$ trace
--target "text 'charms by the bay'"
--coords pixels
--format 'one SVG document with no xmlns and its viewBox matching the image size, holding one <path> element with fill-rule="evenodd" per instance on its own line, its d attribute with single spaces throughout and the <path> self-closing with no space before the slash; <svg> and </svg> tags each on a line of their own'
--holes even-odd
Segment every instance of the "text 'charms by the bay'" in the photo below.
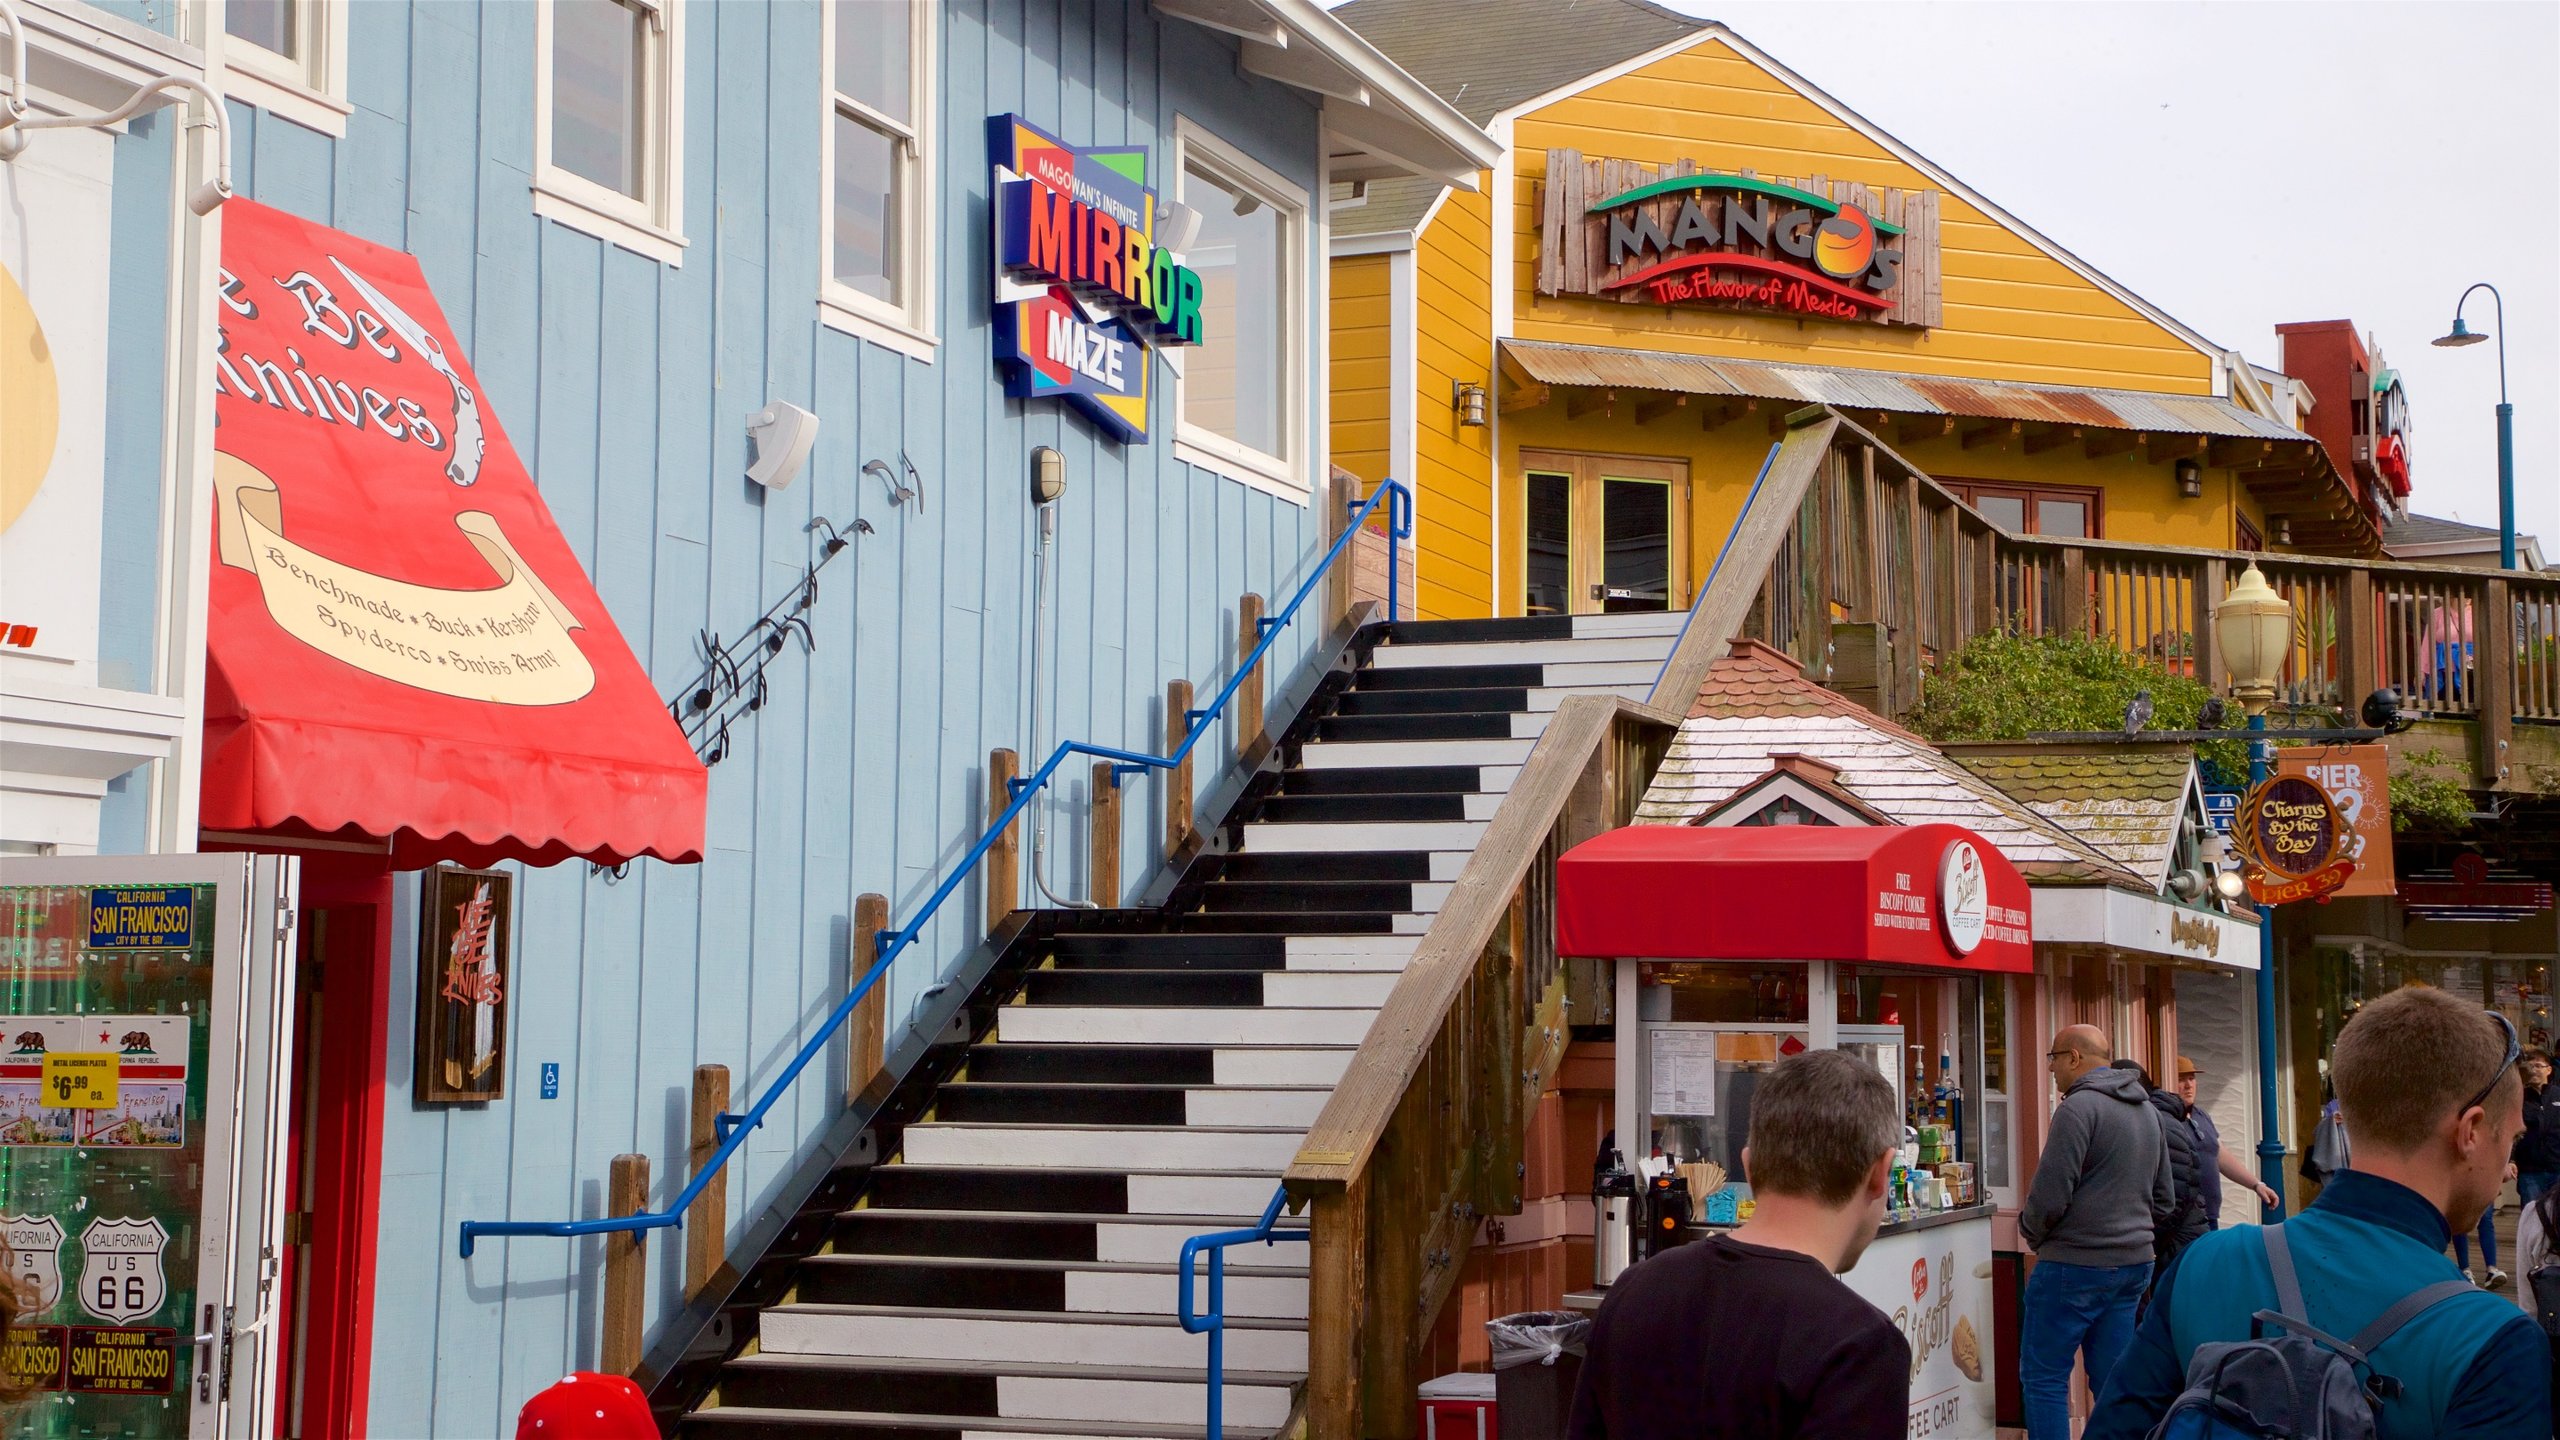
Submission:
<svg viewBox="0 0 2560 1440">
<path fill-rule="evenodd" d="M 20 1317 L 34 1316 L 51 1309 L 60 1299 L 62 1284 L 59 1251 L 65 1237 L 59 1222 L 51 1216 L 15 1215 L 0 1217 L 0 1242 L 6 1242 L 7 1281 L 13 1292 L 11 1299 L 14 1311 Z"/>
<path fill-rule="evenodd" d="M 1165 203 L 1148 184 L 1148 151 L 1137 147 L 1075 147 L 1008 114 L 989 119 L 995 190 L 994 324 L 996 357 L 1008 396 L 1065 399 L 1124 444 L 1146 442 L 1156 348 L 1202 342 L 1203 281 L 1181 260 L 1180 207 Z"/>
<path fill-rule="evenodd" d="M 84 1264 L 77 1291 L 82 1309 L 112 1324 L 130 1324 L 150 1317 L 162 1307 L 167 1295 L 163 1257 L 169 1235 L 158 1218 L 100 1218 L 93 1219 L 82 1233 Z"/>
</svg>

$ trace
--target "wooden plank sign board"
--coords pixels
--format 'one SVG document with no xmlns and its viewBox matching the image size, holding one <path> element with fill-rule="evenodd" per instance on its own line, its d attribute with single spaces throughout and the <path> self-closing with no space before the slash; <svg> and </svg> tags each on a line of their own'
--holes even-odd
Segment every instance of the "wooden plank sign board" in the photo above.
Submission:
<svg viewBox="0 0 2560 1440">
<path fill-rule="evenodd" d="M 1543 186 L 1537 289 L 1546 296 L 1579 296 L 1622 304 L 1742 310 L 1849 323 L 1934 328 L 1943 324 L 1939 282 L 1939 194 L 1825 177 L 1763 177 L 1749 169 L 1715 172 L 1686 159 L 1667 166 L 1585 156 L 1572 149 L 1551 149 Z"/>
</svg>

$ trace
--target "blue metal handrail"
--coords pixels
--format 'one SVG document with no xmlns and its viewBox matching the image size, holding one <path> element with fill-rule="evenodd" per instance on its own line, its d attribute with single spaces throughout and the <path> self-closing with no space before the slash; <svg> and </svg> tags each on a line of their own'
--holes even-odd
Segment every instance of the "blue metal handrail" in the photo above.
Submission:
<svg viewBox="0 0 2560 1440">
<path fill-rule="evenodd" d="M 1285 1186 L 1276 1190 L 1257 1223 L 1252 1227 L 1193 1236 L 1184 1241 L 1179 1256 L 1179 1322 L 1186 1332 L 1208 1334 L 1206 1417 L 1206 1440 L 1222 1440 L 1223 1339 L 1225 1324 L 1223 1285 L 1225 1251 L 1232 1246 L 1256 1243 L 1271 1244 L 1280 1241 L 1309 1241 L 1308 1229 L 1279 1230 L 1276 1223 L 1287 1198 Z M 1195 1313 L 1195 1258 L 1204 1251 L 1209 1254 L 1207 1314 Z"/>
<path fill-rule="evenodd" d="M 877 934 L 877 958 L 753 1105 L 742 1115 L 723 1113 L 714 1120 L 719 1146 L 663 1211 L 555 1222 L 460 1221 L 460 1255 L 471 1258 L 479 1236 L 571 1237 L 681 1227 L 683 1215 L 802 1072 L 821 1052 L 906 947 L 910 945 L 1068 757 L 1080 754 L 1112 762 L 1112 784 L 1126 775 L 1173 769 L 1186 760 L 1326 574 L 1384 499 L 1388 506 L 1388 616 L 1397 616 L 1400 585 L 1399 541 L 1413 534 L 1413 495 L 1403 484 L 1388 478 L 1361 501 L 1347 503 L 1350 520 L 1279 614 L 1261 619 L 1259 639 L 1209 706 L 1185 712 L 1190 728 L 1170 754 L 1161 756 L 1078 741 L 1061 742 L 1031 776 L 1010 781 L 1011 800 L 925 901 L 909 925 Z"/>
</svg>

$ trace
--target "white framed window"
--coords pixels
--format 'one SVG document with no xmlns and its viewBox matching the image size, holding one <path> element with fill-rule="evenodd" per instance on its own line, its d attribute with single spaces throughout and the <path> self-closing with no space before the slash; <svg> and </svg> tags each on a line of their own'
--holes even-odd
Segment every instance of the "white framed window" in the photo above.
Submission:
<svg viewBox="0 0 2560 1440">
<path fill-rule="evenodd" d="M 351 106 L 346 97 L 346 55 L 349 0 L 224 0 L 221 10 L 222 89 L 233 97 L 335 138 L 343 138 Z"/>
<path fill-rule="evenodd" d="M 934 324 L 935 58 L 940 16 L 940 0 L 825 0 L 822 26 L 826 73 L 821 150 L 823 176 L 820 311 L 825 322 L 919 359 L 932 359 L 937 343 Z"/>
<path fill-rule="evenodd" d="M 537 0 L 534 103 L 535 169 L 532 185 L 535 213 L 670 265 L 680 264 L 687 243 L 682 234 L 682 0 Z"/>
<path fill-rule="evenodd" d="M 1309 491 L 1309 337 L 1306 272 L 1309 249 L 1308 193 L 1184 117 L 1177 117 L 1171 170 L 1174 198 L 1203 218 L 1184 262 L 1201 277 L 1204 341 L 1179 354 L 1176 457 L 1286 498 L 1304 501 Z"/>
</svg>

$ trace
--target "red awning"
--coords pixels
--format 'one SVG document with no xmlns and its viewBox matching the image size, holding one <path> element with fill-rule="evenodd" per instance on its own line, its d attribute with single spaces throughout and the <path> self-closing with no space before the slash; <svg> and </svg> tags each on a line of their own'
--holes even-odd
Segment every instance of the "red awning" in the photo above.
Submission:
<svg viewBox="0 0 2560 1440">
<path fill-rule="evenodd" d="M 696 861 L 703 845 L 706 777 L 504 436 L 413 257 L 242 199 L 224 207 L 216 388 L 215 527 L 201 822 L 204 830 L 390 841 L 395 863 L 659 859 Z"/>
<path fill-rule="evenodd" d="M 1632 826 L 1604 834 L 1569 850 L 1558 861 L 1557 951 L 1567 956 L 1719 960 L 1838 960 L 1987 972 L 2031 972 L 2030 889 L 2012 863 L 1991 843 L 1957 825 L 1914 826 Z"/>
</svg>

